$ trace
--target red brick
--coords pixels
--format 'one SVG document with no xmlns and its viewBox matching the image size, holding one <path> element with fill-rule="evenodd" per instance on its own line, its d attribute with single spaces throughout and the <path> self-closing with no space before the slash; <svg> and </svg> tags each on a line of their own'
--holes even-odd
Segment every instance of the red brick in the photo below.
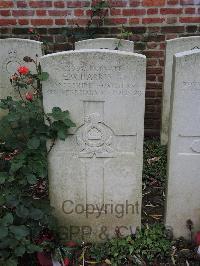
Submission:
<svg viewBox="0 0 200 266">
<path fill-rule="evenodd" d="M 93 11 L 90 9 L 88 10 L 86 10 L 86 15 L 90 17 L 91 16 L 93 15 Z"/>
<path fill-rule="evenodd" d="M 140 1 L 139 1 L 131 0 L 133 1 L 129 1 L 130 8 L 131 7 L 135 7 L 140 6 Z"/>
<path fill-rule="evenodd" d="M 182 23 L 200 23 L 200 17 L 183 17 L 179 18 L 179 21 Z"/>
<path fill-rule="evenodd" d="M 4 1 L 0 1 L 0 8 L 10 8 L 14 6 L 14 5 L 13 1 L 8 1 L 2 0 Z"/>
<path fill-rule="evenodd" d="M 155 33 L 160 32 L 160 27 L 154 27 L 156 26 L 152 27 L 148 27 L 148 32 L 151 33 Z"/>
<path fill-rule="evenodd" d="M 178 0 L 168 0 L 167 3 L 169 5 L 177 5 L 178 4 Z"/>
<path fill-rule="evenodd" d="M 136 16 L 145 15 L 146 14 L 146 10 L 144 9 L 124 9 L 122 13 L 124 16 Z"/>
<path fill-rule="evenodd" d="M 54 7 L 59 8 L 64 8 L 65 7 L 65 3 L 62 1 L 58 1 L 54 2 Z"/>
<path fill-rule="evenodd" d="M 12 14 L 14 17 L 29 16 L 33 16 L 34 14 L 34 10 L 14 10 L 13 9 Z"/>
<path fill-rule="evenodd" d="M 159 82 L 163 82 L 163 76 L 158 75 L 158 80 Z"/>
<path fill-rule="evenodd" d="M 88 1 L 67 1 L 67 7 L 72 8 L 77 8 L 86 7 L 90 6 L 90 2 Z"/>
<path fill-rule="evenodd" d="M 167 34 L 166 36 L 166 40 L 177 38 L 179 36 L 176 34 Z"/>
<path fill-rule="evenodd" d="M 17 7 L 20 8 L 26 8 L 27 6 L 27 2 L 25 1 L 17 1 Z"/>
<path fill-rule="evenodd" d="M 161 23 L 166 19 L 163 18 L 143 18 L 142 21 L 143 24 L 148 24 Z"/>
<path fill-rule="evenodd" d="M 161 41 L 160 45 L 160 49 L 163 50 L 165 50 L 166 46 L 166 45 L 163 41 L 163 44 Z"/>
<path fill-rule="evenodd" d="M 121 9 L 119 9 L 111 8 L 110 13 L 111 16 L 121 15 L 122 11 L 121 13 Z"/>
<path fill-rule="evenodd" d="M 159 59 L 159 64 L 160 66 L 164 66 L 165 62 L 164 63 L 164 59 Z"/>
<path fill-rule="evenodd" d="M 157 64 L 157 59 L 148 59 L 147 62 L 147 66 L 156 66 Z"/>
<path fill-rule="evenodd" d="M 21 25 L 29 25 L 29 20 L 27 19 L 18 19 L 18 24 Z"/>
<path fill-rule="evenodd" d="M 139 24 L 140 21 L 139 18 L 129 18 L 129 23 L 132 24 Z"/>
<path fill-rule="evenodd" d="M 106 23 L 109 24 L 126 24 L 127 22 L 127 18 L 108 18 L 107 20 L 106 18 Z"/>
<path fill-rule="evenodd" d="M 182 8 L 161 8 L 160 10 L 160 14 L 166 15 L 169 14 L 182 14 L 183 10 Z"/>
<path fill-rule="evenodd" d="M 69 25 L 73 25 L 86 26 L 90 20 L 91 19 L 68 19 L 67 21 Z"/>
<path fill-rule="evenodd" d="M 164 56 L 164 52 L 162 51 L 155 51 L 147 50 L 149 51 L 144 51 L 144 54 L 149 58 L 162 58 Z"/>
<path fill-rule="evenodd" d="M 143 6 L 152 6 L 150 7 L 157 6 L 164 6 L 165 4 L 165 0 L 143 0 Z"/>
<path fill-rule="evenodd" d="M 3 16 L 10 16 L 11 14 L 10 10 L 0 10 L 0 15 Z"/>
<path fill-rule="evenodd" d="M 53 20 L 51 19 L 32 19 L 31 22 L 32 25 L 35 26 L 42 26 L 47 25 L 45 26 L 52 25 L 53 25 Z"/>
<path fill-rule="evenodd" d="M 84 10 L 80 9 L 75 9 L 74 11 L 74 15 L 77 16 L 83 16 L 84 14 Z"/>
<path fill-rule="evenodd" d="M 200 0 L 181 0 L 181 4 L 184 5 L 200 5 Z"/>
<path fill-rule="evenodd" d="M 158 9 L 156 8 L 150 8 L 152 9 L 148 9 L 147 12 L 148 15 L 154 14 L 158 14 Z"/>
<path fill-rule="evenodd" d="M 173 24 L 177 23 L 177 17 L 167 17 L 166 20 L 167 24 Z"/>
<path fill-rule="evenodd" d="M 153 67 L 151 68 L 147 67 L 147 73 L 150 74 L 161 74 L 162 72 L 162 68 L 158 67 Z"/>
<path fill-rule="evenodd" d="M 153 90 L 148 90 L 145 92 L 145 96 L 151 98 L 155 97 L 155 91 Z M 148 115 L 151 115 L 150 118 L 151 116 L 152 118 L 152 113 L 149 113 L 147 114 L 146 112 L 146 117 L 148 117 Z"/>
<path fill-rule="evenodd" d="M 165 26 L 161 28 L 161 32 L 164 33 L 180 33 L 184 32 L 185 28 L 184 30 L 184 26 Z"/>
<path fill-rule="evenodd" d="M 147 81 L 156 81 L 156 75 L 154 74 L 149 74 L 145 75 L 147 76 Z"/>
<path fill-rule="evenodd" d="M 110 0 L 109 2 L 111 7 L 126 7 L 127 6 L 127 2 L 129 1 L 124 1 L 114 0 Z"/>
<path fill-rule="evenodd" d="M 4 26 L 15 25 L 17 24 L 16 19 L 0 19 L 0 26 Z"/>
<path fill-rule="evenodd" d="M 195 14 L 196 9 L 194 8 L 185 8 L 185 14 Z"/>
<path fill-rule="evenodd" d="M 46 16 L 47 11 L 45 10 L 36 10 L 36 15 L 39 16 Z"/>
<path fill-rule="evenodd" d="M 50 1 L 30 1 L 29 4 L 30 7 L 35 8 L 41 8 L 44 7 L 42 8 L 48 7 L 52 7 L 52 2 Z"/>
<path fill-rule="evenodd" d="M 66 25 L 66 20 L 64 19 L 55 19 L 55 25 Z"/>
<path fill-rule="evenodd" d="M 158 43 L 154 42 L 147 42 L 147 48 L 150 49 L 155 49 L 158 45 Z"/>
<path fill-rule="evenodd" d="M 70 14 L 70 11 L 68 10 L 48 10 L 49 17 L 50 16 L 66 16 Z"/>
</svg>

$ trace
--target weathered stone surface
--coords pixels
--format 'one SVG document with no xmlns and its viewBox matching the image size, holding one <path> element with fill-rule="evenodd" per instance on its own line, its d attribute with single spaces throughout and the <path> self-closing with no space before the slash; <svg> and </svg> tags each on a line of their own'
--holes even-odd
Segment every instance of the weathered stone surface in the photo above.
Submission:
<svg viewBox="0 0 200 266">
<path fill-rule="evenodd" d="M 200 65 L 200 50 L 195 50 L 175 54 L 174 60 L 174 73 L 172 87 L 172 109 L 170 126 L 169 143 L 168 172 L 168 187 L 167 198 L 166 221 L 166 225 L 173 227 L 175 237 L 183 236 L 187 238 L 189 237 L 189 232 L 186 226 L 186 221 L 190 218 L 193 222 L 195 231 L 200 230 L 200 195 L 199 191 L 200 183 L 200 104 L 200 77 L 199 73 Z"/>
<path fill-rule="evenodd" d="M 16 72 L 17 72 L 17 68 L 22 65 L 27 66 L 32 70 L 35 72 L 35 67 L 34 63 L 27 63 L 23 61 L 24 56 L 28 56 L 34 59 L 36 59 L 36 55 L 38 55 L 37 61 L 42 55 L 42 43 L 37 41 L 31 40 L 13 38 L 9 38 L 7 39 L 0 39 L 0 100 L 1 98 L 5 98 L 8 96 L 17 97 L 18 93 L 14 91 L 14 90 L 10 82 L 10 76 Z"/>
<path fill-rule="evenodd" d="M 170 107 L 171 87 L 172 77 L 172 73 L 173 55 L 176 53 L 182 52 L 193 49 L 198 48 L 200 49 L 200 36 L 193 36 L 191 37 L 185 37 L 169 40 L 166 41 L 166 47 L 165 64 L 165 68 L 164 79 L 163 88 L 162 109 L 162 115 L 161 136 L 161 144 L 165 146 L 168 142 L 168 135 L 169 121 Z"/>
<path fill-rule="evenodd" d="M 82 50 L 65 52 L 43 56 L 41 60 L 43 71 L 47 71 L 51 77 L 44 83 L 43 90 L 44 107 L 46 112 L 51 111 L 52 107 L 58 106 L 64 110 L 68 109 L 74 122 L 78 125 L 73 129 L 65 142 L 61 141 L 57 142 L 49 157 L 50 198 L 52 204 L 55 208 L 56 215 L 60 220 L 61 224 L 68 229 L 68 238 L 78 238 L 101 241 L 105 239 L 104 228 L 109 237 L 113 236 L 117 226 L 122 226 L 121 231 L 126 234 L 130 233 L 129 226 L 140 226 L 141 216 L 143 143 L 143 134 L 145 87 L 145 71 L 146 61 L 145 56 L 131 53 L 98 49 L 100 50 Z M 70 235 L 71 230 L 76 230 L 76 235 Z M 82 233 L 87 234 L 87 236 L 82 236 Z"/>
<path fill-rule="evenodd" d="M 75 48 L 76 50 L 85 49 L 104 49 L 117 50 L 121 51 L 134 52 L 134 42 L 127 40 L 120 39 L 114 38 L 98 38 L 94 39 L 89 39 L 81 41 L 76 42 L 75 44 Z"/>
</svg>

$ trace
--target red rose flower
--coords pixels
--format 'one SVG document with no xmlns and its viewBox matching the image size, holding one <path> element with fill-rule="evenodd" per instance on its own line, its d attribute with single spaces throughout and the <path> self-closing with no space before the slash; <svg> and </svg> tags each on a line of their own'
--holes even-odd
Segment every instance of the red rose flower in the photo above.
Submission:
<svg viewBox="0 0 200 266">
<path fill-rule="evenodd" d="M 65 258 L 64 260 L 64 264 L 65 266 L 69 266 L 70 265 L 70 261 L 69 258 Z"/>
<path fill-rule="evenodd" d="M 34 29 L 33 28 L 29 28 L 29 32 L 32 33 L 34 32 Z"/>
<path fill-rule="evenodd" d="M 31 101 L 33 100 L 33 96 L 32 92 L 28 92 L 25 94 L 26 100 Z"/>
<path fill-rule="evenodd" d="M 30 71 L 28 67 L 24 66 L 20 66 L 17 70 L 18 71 L 20 75 L 27 75 L 29 72 Z"/>
</svg>

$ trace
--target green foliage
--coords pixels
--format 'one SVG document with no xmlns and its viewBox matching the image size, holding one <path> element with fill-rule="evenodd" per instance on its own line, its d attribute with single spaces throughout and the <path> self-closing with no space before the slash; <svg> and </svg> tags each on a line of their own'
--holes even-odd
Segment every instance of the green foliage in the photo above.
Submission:
<svg viewBox="0 0 200 266">
<path fill-rule="evenodd" d="M 112 266 L 122 265 L 127 263 L 131 263 L 131 265 L 145 265 L 142 263 L 146 262 L 148 265 L 152 265 L 155 259 L 159 257 L 163 259 L 164 257 L 169 256 L 172 248 L 170 240 L 168 240 L 164 227 L 159 224 L 150 227 L 148 226 L 137 231 L 135 236 L 130 236 L 122 238 L 119 237 L 111 239 L 111 240 L 105 243 L 98 244 L 94 244 L 89 251 L 89 256 L 99 262 L 105 261 L 106 259 L 110 261 Z"/>
<path fill-rule="evenodd" d="M 166 146 L 161 146 L 159 141 L 155 139 L 149 139 L 144 142 L 144 156 L 143 175 L 143 179 L 147 184 L 149 180 L 152 177 L 162 182 L 166 181 L 166 175 L 167 155 L 167 151 Z"/>
<path fill-rule="evenodd" d="M 56 221 L 52 214 L 52 209 L 49 204 L 48 195 L 47 160 L 47 155 L 46 140 L 52 140 L 51 150 L 57 137 L 63 140 L 67 137 L 69 128 L 76 125 L 70 119 L 68 111 L 63 111 L 57 107 L 53 108 L 52 113 L 48 114 L 44 113 L 41 102 L 42 101 L 41 82 L 48 78 L 48 73 L 41 71 L 41 67 L 32 58 L 24 57 L 26 62 L 35 62 L 36 66 L 36 75 L 30 72 L 25 70 L 15 74 L 11 77 L 11 81 L 16 91 L 18 91 L 20 100 L 14 100 L 10 97 L 1 100 L 0 104 L 0 108 L 6 111 L 0 122 L 0 226 L 0 265 L 2 264 L 10 266 L 19 265 L 20 258 L 29 254 L 42 250 L 39 239 L 45 230 L 56 232 Z"/>
</svg>

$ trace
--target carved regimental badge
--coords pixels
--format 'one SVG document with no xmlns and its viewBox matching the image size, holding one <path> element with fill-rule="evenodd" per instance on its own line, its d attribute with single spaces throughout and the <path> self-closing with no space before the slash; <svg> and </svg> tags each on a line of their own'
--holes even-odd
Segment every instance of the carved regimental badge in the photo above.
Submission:
<svg viewBox="0 0 200 266">
<path fill-rule="evenodd" d="M 81 126 L 78 130 L 77 135 L 77 142 L 79 146 L 79 157 L 87 158 L 91 158 L 94 156 L 98 158 L 107 158 L 114 157 L 114 150 L 112 147 L 113 135 L 114 135 L 112 131 L 109 127 L 105 125 L 100 117 L 100 114 L 96 113 L 93 113 L 85 117 L 85 124 Z"/>
</svg>

